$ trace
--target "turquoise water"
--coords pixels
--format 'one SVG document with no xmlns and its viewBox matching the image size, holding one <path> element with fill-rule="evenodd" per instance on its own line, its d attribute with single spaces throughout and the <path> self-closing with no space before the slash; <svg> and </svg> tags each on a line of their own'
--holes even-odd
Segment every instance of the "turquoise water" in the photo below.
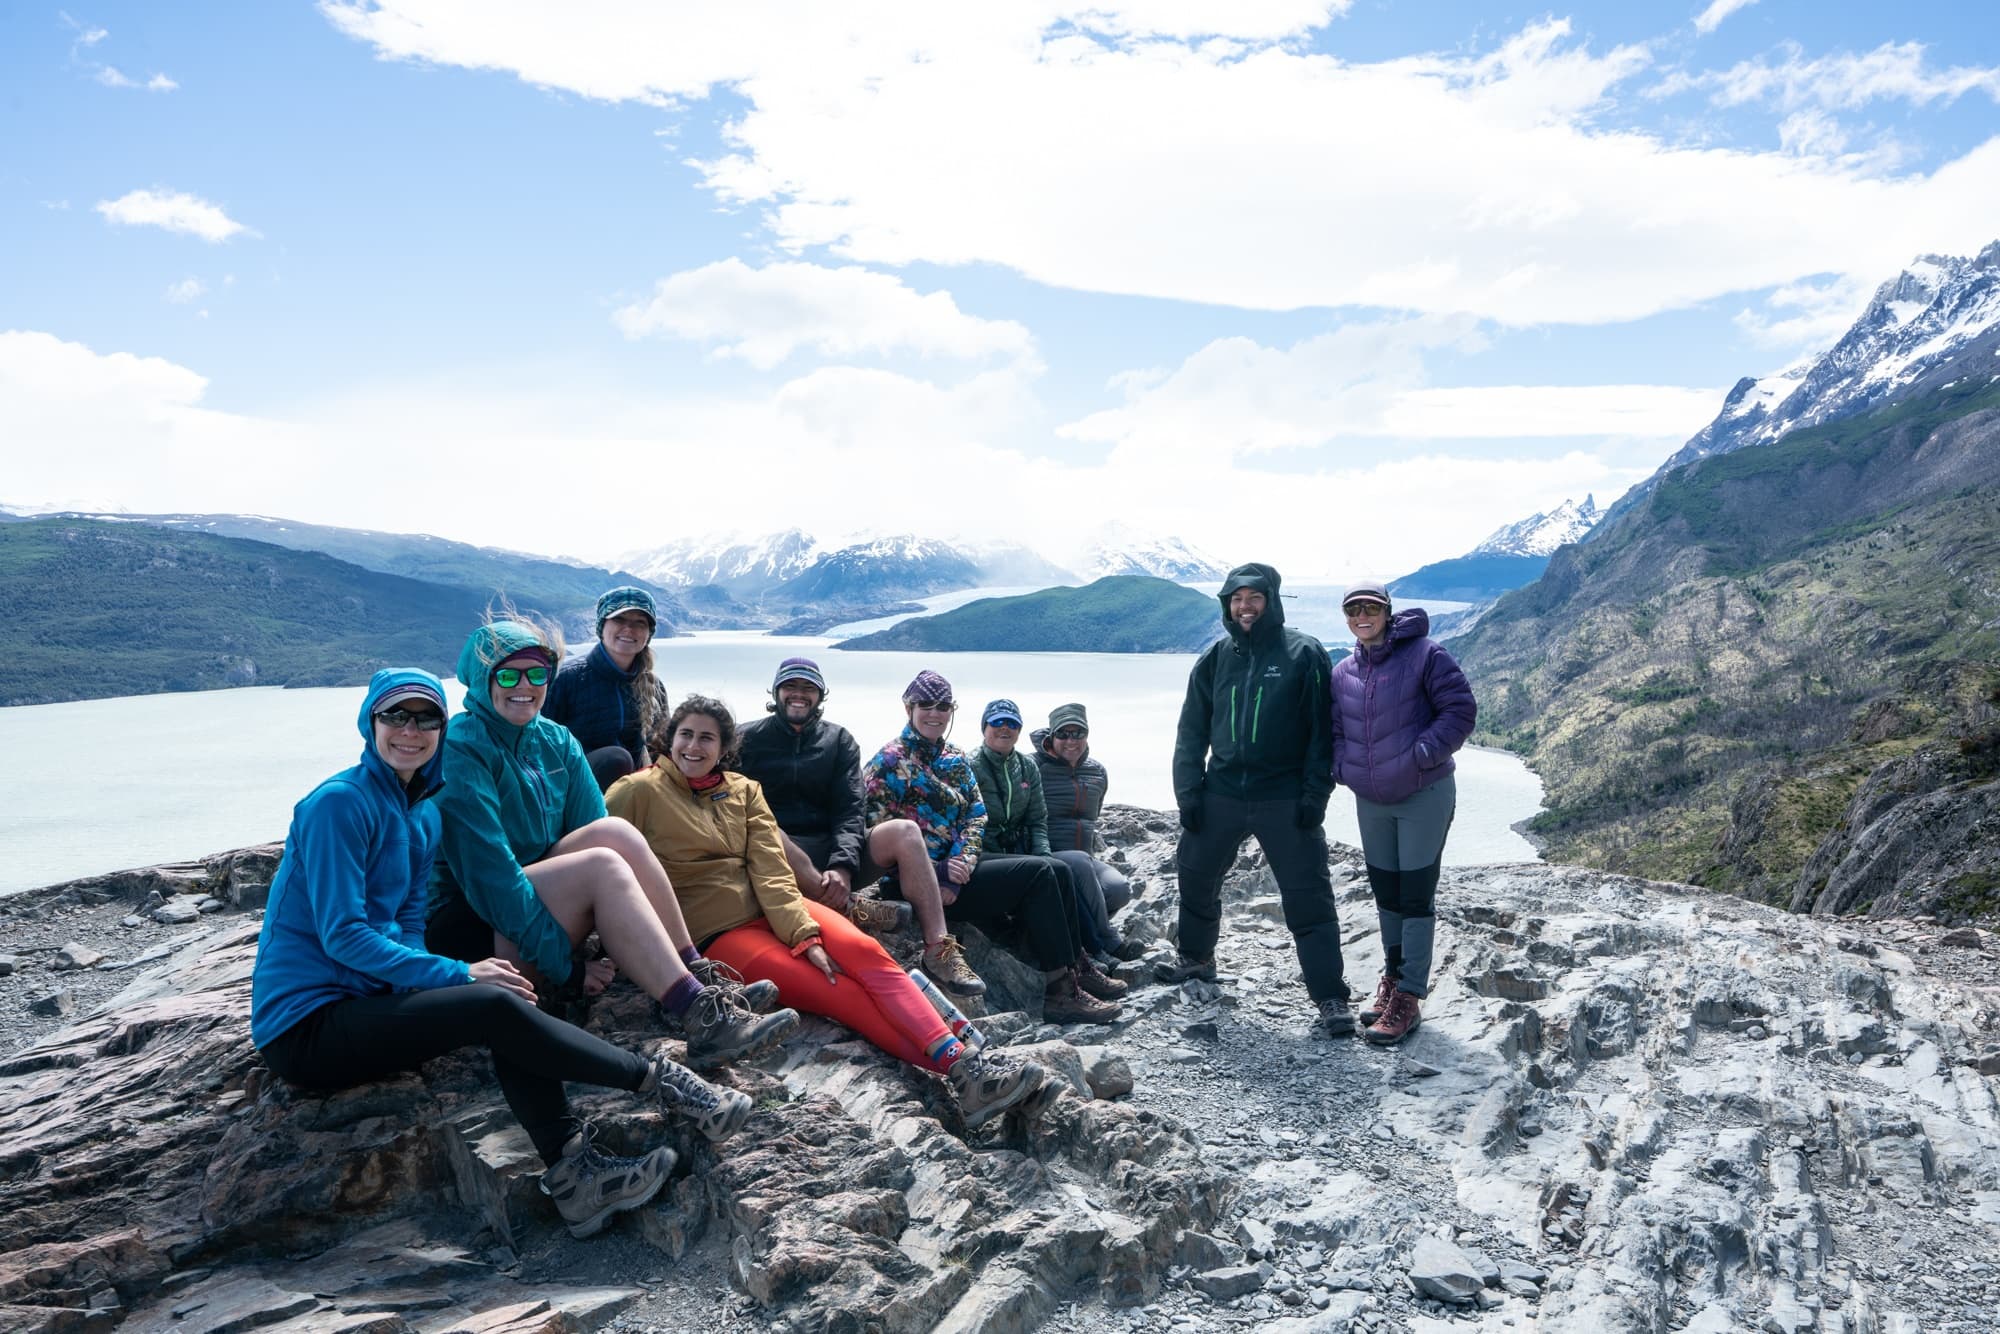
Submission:
<svg viewBox="0 0 2000 1334">
<path fill-rule="evenodd" d="M 0 893 L 161 861 L 184 860 L 284 835 L 292 805 L 325 776 L 356 761 L 362 743 L 354 722 L 360 688 L 299 690 L 254 688 L 0 709 L 0 752 L 8 759 L 0 784 Z M 919 668 L 930 667 L 953 681 L 962 709 L 952 737 L 961 744 L 977 744 L 977 708 L 993 696 L 1011 696 L 1035 726 L 1059 703 L 1079 699 L 1091 710 L 1093 753 L 1110 768 L 1112 801 L 1161 808 L 1173 806 L 1169 769 L 1175 728 L 1192 655 L 859 653 L 832 650 L 827 639 L 776 638 L 752 632 L 721 632 L 663 641 L 656 645 L 659 674 L 675 699 L 692 691 L 718 696 L 747 718 L 761 713 L 772 669 L 785 655 L 816 655 L 829 681 L 828 716 L 848 727 L 869 752 L 901 727 L 900 690 Z M 1449 864 L 1534 860 L 1534 848 L 1509 827 L 1540 809 L 1542 785 L 1517 758 L 1504 752 L 1467 750 L 1459 759 L 1459 812 L 1445 856 Z M 1351 797 L 1337 793 L 1328 825 L 1333 838 L 1356 842 Z"/>
</svg>

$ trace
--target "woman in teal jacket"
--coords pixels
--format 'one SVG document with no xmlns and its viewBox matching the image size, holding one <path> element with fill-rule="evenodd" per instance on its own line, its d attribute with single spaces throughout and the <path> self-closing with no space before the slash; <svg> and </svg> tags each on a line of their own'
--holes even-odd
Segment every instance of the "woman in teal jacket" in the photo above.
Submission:
<svg viewBox="0 0 2000 1334">
<path fill-rule="evenodd" d="M 775 987 L 741 988 L 739 977 L 698 955 L 665 872 L 636 828 L 609 815 L 580 745 L 568 730 L 540 715 L 561 647 L 552 634 L 520 620 L 483 624 L 469 637 L 456 664 L 466 707 L 445 730 L 441 855 L 433 869 L 428 941 L 437 952 L 470 961 L 497 955 L 520 961 L 530 975 L 558 988 L 574 978 L 586 992 L 601 991 L 611 978 L 609 968 L 581 973 L 573 953 L 594 929 L 612 960 L 685 1028 L 689 1063 L 702 1069 L 775 1045 L 798 1026 L 795 1011 L 754 1012 L 775 1000 Z"/>
<path fill-rule="evenodd" d="M 446 713 L 442 684 L 423 670 L 403 669 L 375 673 L 357 719 L 365 744 L 359 763 L 325 781 L 296 806 L 280 865 L 270 890 L 253 972 L 251 1033 L 267 1065 L 287 1081 L 311 1088 L 343 1088 L 414 1068 L 441 1054 L 471 1045 L 489 1049 L 504 1097 L 545 1161 L 544 1185 L 575 1236 L 590 1236 L 616 1212 L 640 1206 L 662 1186 L 676 1159 L 670 1148 L 631 1158 L 599 1154 L 566 1100 L 564 1080 L 642 1092 L 692 1116 L 712 1139 L 732 1134 L 751 1109 L 745 1094 L 717 1090 L 662 1056 L 647 1060 L 538 1011 L 532 987 L 511 963 L 489 957 L 469 965 L 422 948 L 426 884 L 439 839 L 440 734 Z"/>
</svg>

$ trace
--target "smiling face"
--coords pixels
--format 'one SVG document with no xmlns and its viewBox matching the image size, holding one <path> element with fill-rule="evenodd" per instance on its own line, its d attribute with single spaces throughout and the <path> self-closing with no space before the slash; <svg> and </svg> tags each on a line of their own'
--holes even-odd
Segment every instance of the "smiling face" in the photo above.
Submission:
<svg viewBox="0 0 2000 1334">
<path fill-rule="evenodd" d="M 791 680 L 779 684 L 775 690 L 779 718 L 794 727 L 802 727 L 819 708 L 822 696 L 818 688 L 802 680 Z"/>
<path fill-rule="evenodd" d="M 1267 599 L 1262 592 L 1247 588 L 1239 588 L 1230 595 L 1228 606 L 1230 619 L 1241 631 L 1248 632 L 1263 615 L 1267 606 Z"/>
<path fill-rule="evenodd" d="M 987 724 L 983 729 L 983 736 L 986 746 L 996 754 L 1007 755 L 1014 751 L 1019 738 L 1020 730 L 1019 724 L 1011 721 L 997 721 Z"/>
<path fill-rule="evenodd" d="M 1380 645 L 1386 635 L 1389 621 L 1388 608 L 1378 601 L 1370 599 L 1357 599 L 1346 604 L 1343 608 L 1349 628 L 1360 645 L 1372 648 Z"/>
<path fill-rule="evenodd" d="M 1073 766 L 1079 763 L 1086 753 L 1088 745 L 1088 731 L 1071 724 L 1058 729 L 1050 738 L 1051 751 L 1066 763 Z"/>
<path fill-rule="evenodd" d="M 906 712 L 915 730 L 928 741 L 941 741 L 949 726 L 956 705 L 950 702 L 906 704 Z"/>
<path fill-rule="evenodd" d="M 653 634 L 653 623 L 644 613 L 636 609 L 628 609 L 606 619 L 600 630 L 600 642 L 622 671 L 629 669 L 639 652 L 646 648 Z"/>
<path fill-rule="evenodd" d="M 722 729 L 716 718 L 700 713 L 690 713 L 681 719 L 672 734 L 669 746 L 670 758 L 682 774 L 690 778 L 704 777 L 715 769 L 720 760 L 722 749 Z"/>
<path fill-rule="evenodd" d="M 539 716 L 547 691 L 547 678 L 545 674 L 541 685 L 530 684 L 526 674 L 532 669 L 547 670 L 545 658 L 537 654 L 519 653 L 505 659 L 495 667 L 495 676 L 489 690 L 490 703 L 495 711 L 503 720 L 518 726 L 525 726 Z M 513 687 L 503 687 L 498 680 L 500 670 L 514 668 L 522 674 Z"/>
<path fill-rule="evenodd" d="M 398 703 L 393 711 L 400 719 L 393 725 L 380 712 L 373 719 L 373 741 L 378 756 L 406 783 L 434 756 L 441 742 L 442 730 L 422 730 L 416 719 L 439 716 L 437 709 L 427 701 L 407 699 Z"/>
</svg>

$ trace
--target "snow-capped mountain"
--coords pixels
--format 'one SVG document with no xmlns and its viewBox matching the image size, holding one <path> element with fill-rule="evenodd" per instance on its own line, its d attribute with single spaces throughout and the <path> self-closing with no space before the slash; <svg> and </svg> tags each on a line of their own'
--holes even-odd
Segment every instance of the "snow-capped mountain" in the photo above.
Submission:
<svg viewBox="0 0 2000 1334">
<path fill-rule="evenodd" d="M 795 527 L 781 532 L 756 535 L 737 533 L 713 533 L 679 540 L 659 547 L 630 553 L 620 558 L 621 564 L 651 581 L 670 586 L 718 585 L 740 595 L 754 596 L 807 570 L 822 553 L 821 543 Z"/>
<path fill-rule="evenodd" d="M 821 554 L 802 572 L 766 590 L 762 599 L 766 604 L 782 606 L 847 605 L 859 607 L 977 586 L 983 581 L 979 564 L 952 545 L 936 539 L 897 535 L 857 543 Z"/>
<path fill-rule="evenodd" d="M 1560 547 L 1580 540 L 1595 524 L 1604 513 L 1595 505 L 1594 496 L 1588 495 L 1581 504 L 1567 499 L 1554 510 L 1538 514 L 1499 528 L 1466 555 L 1548 556 Z"/>
<path fill-rule="evenodd" d="M 1076 563 L 1090 580 L 1112 575 L 1149 575 L 1179 582 L 1202 582 L 1224 577 L 1230 567 L 1180 538 L 1151 535 L 1115 522 L 1098 530 Z"/>
<path fill-rule="evenodd" d="M 1847 416 L 1885 402 L 1958 354 L 2000 322 L 2000 241 L 1971 257 L 1927 255 L 1878 288 L 1866 309 L 1834 347 L 1819 357 L 1765 379 L 1743 379 L 1731 390 L 1720 415 L 1663 464 L 1663 472 L 1705 456 L 1774 441 L 1791 432 Z"/>
</svg>

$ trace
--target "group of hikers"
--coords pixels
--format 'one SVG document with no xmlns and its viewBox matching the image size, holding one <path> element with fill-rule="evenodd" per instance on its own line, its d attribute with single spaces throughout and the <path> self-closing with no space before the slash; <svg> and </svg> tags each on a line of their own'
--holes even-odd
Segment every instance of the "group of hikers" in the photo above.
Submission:
<svg viewBox="0 0 2000 1334">
<path fill-rule="evenodd" d="M 1086 706 L 1061 704 L 1022 752 L 1023 711 L 1009 698 L 985 704 L 975 753 L 947 740 L 959 703 L 943 675 L 921 670 L 902 692 L 906 726 L 865 763 L 850 732 L 823 717 L 828 683 L 812 659 L 789 657 L 774 672 L 766 716 L 741 727 L 723 701 L 692 693 L 670 707 L 650 650 L 658 613 L 646 590 L 622 586 L 599 598 L 593 648 L 566 660 L 557 630 L 516 615 L 478 626 L 457 659 L 463 710 L 450 718 L 440 679 L 416 668 L 376 672 L 359 711 L 363 756 L 298 803 L 268 899 L 253 976 L 252 1039 L 271 1070 L 297 1086 L 331 1090 L 385 1077 L 462 1047 L 488 1049 L 501 1092 L 546 1165 L 541 1183 L 574 1235 L 588 1236 L 657 1193 L 676 1163 L 671 1148 L 625 1157 L 600 1150 L 567 1099 L 566 1081 L 627 1090 L 689 1120 L 713 1142 L 737 1132 L 751 1100 L 696 1073 L 772 1049 L 797 1030 L 801 1010 L 837 1021 L 899 1060 L 943 1078 L 969 1130 L 1018 1107 L 1031 1114 L 1056 1090 L 1042 1066 L 987 1047 L 954 1002 L 986 990 L 951 928 L 965 921 L 1018 944 L 1042 974 L 1044 1019 L 1061 1025 L 1117 1022 L 1129 983 L 1110 974 L 1145 951 L 1113 922 L 1133 894 L 1097 829 L 1109 777 L 1090 749 Z M 1336 783 L 1354 790 L 1386 958 L 1375 1001 L 1360 1014 L 1370 1041 L 1398 1042 L 1416 1028 L 1428 986 L 1438 866 L 1455 805 L 1452 756 L 1473 729 L 1473 694 L 1420 608 L 1396 612 L 1385 586 L 1357 584 L 1342 601 L 1357 648 L 1336 667 L 1319 641 L 1285 627 L 1278 572 L 1256 563 L 1233 570 L 1218 596 L 1227 633 L 1193 667 L 1172 767 L 1180 820 L 1178 953 L 1153 971 L 1160 982 L 1215 981 L 1222 880 L 1248 837 L 1264 849 L 1324 1032 L 1353 1034 L 1323 822 Z M 652 998 L 661 1029 L 685 1039 L 684 1063 L 615 1046 L 551 1013 L 560 999 L 601 994 L 620 972 Z M 879 939 L 915 925 L 924 943 L 907 972 Z"/>
</svg>

